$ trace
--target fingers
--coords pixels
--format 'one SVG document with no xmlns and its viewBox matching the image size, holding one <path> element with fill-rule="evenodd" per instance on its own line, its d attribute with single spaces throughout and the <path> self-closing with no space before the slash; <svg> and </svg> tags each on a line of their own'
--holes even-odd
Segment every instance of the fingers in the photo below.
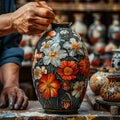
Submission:
<svg viewBox="0 0 120 120">
<path fill-rule="evenodd" d="M 13 87 L 9 88 L 7 88 L 2 91 L 0 98 L 0 107 L 3 108 L 7 107 L 8 105 L 8 108 L 12 110 L 13 109 L 17 109 L 15 110 L 22 109 L 26 109 L 28 105 L 28 99 L 23 90 L 20 89 L 16 87 L 11 88 Z"/>
<path fill-rule="evenodd" d="M 37 7 L 37 9 L 35 9 L 36 14 L 40 17 L 49 18 L 54 19 L 55 15 L 53 12 L 54 11 L 49 10 L 49 9 Z"/>
<path fill-rule="evenodd" d="M 9 105 L 9 109 L 14 109 L 14 105 L 17 98 L 16 91 L 12 91 L 9 95 L 8 93 Z"/>
<path fill-rule="evenodd" d="M 26 34 L 30 35 L 39 34 L 39 33 L 44 31 L 45 30 L 46 30 L 49 25 L 50 24 L 51 24 L 55 17 L 55 15 L 51 8 L 49 6 L 48 7 L 46 3 L 42 2 L 43 5 L 44 3 L 44 7 L 40 7 L 36 2 L 31 2 L 27 4 L 17 10 L 11 14 L 12 26 L 14 30 L 22 34 Z"/>
<path fill-rule="evenodd" d="M 5 108 L 7 106 L 7 102 L 6 95 L 3 91 L 0 96 L 0 108 Z"/>
<path fill-rule="evenodd" d="M 28 105 L 28 99 L 25 94 L 23 90 L 19 89 L 18 91 L 17 89 L 17 98 L 16 102 L 14 106 L 14 109 L 26 109 Z"/>
</svg>

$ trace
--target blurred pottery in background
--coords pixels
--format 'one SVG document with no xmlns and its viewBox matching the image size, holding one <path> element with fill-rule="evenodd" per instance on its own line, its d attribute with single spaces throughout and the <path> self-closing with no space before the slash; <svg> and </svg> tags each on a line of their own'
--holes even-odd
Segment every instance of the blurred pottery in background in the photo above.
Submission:
<svg viewBox="0 0 120 120">
<path fill-rule="evenodd" d="M 93 16 L 94 16 L 94 23 L 90 25 L 89 29 L 88 30 L 88 36 L 90 40 L 91 44 L 95 44 L 99 41 L 104 41 L 105 37 L 106 28 L 105 27 L 101 22 L 100 18 L 100 14 L 95 13 Z"/>
<path fill-rule="evenodd" d="M 84 42 L 83 41 L 79 35 L 71 29 L 69 24 L 68 23 L 66 23 L 61 24 L 52 24 L 52 29 L 44 33 L 43 35 L 38 42 L 36 46 L 35 51 L 33 55 L 32 68 L 32 73 L 34 86 L 38 99 L 40 102 L 43 108 L 46 113 L 56 113 L 60 114 L 61 113 L 66 114 L 77 113 L 78 110 L 83 100 L 86 90 L 90 72 L 90 65 L 88 57 L 87 49 Z"/>
<path fill-rule="evenodd" d="M 113 15 L 113 22 L 111 26 L 110 24 L 110 27 L 108 29 L 108 38 L 113 41 L 116 46 L 119 46 L 120 44 L 120 28 L 119 15 L 115 15 L 117 14 Z"/>
<path fill-rule="evenodd" d="M 87 27 L 83 21 L 84 16 L 85 15 L 81 13 L 80 15 L 80 13 L 76 13 L 75 15 L 74 13 L 74 22 L 72 26 L 70 27 L 77 32 L 83 39 L 85 39 L 87 32 Z"/>
</svg>

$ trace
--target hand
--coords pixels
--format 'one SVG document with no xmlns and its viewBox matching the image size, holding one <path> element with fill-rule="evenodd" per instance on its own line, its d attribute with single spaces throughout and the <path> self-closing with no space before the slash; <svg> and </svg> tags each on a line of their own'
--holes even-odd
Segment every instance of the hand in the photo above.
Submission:
<svg viewBox="0 0 120 120">
<path fill-rule="evenodd" d="M 26 109 L 28 105 L 28 99 L 25 94 L 23 90 L 22 90 L 17 87 L 12 87 L 14 86 L 10 87 L 4 88 L 3 89 L 0 96 L 0 107 L 4 108 L 5 107 L 9 106 L 9 109 L 17 109 L 15 110 L 20 109 Z"/>
<path fill-rule="evenodd" d="M 14 31 L 16 31 L 22 34 L 26 34 L 30 35 L 39 34 L 45 30 L 46 30 L 49 25 L 53 21 L 55 16 L 52 10 L 45 2 L 40 2 L 46 7 L 41 7 L 35 2 L 31 2 L 29 3 L 28 3 L 16 10 L 15 12 L 11 13 L 11 19 L 12 29 L 13 27 Z"/>
<path fill-rule="evenodd" d="M 3 89 L 0 96 L 0 107 L 4 108 L 9 106 L 10 109 L 26 109 L 28 104 L 28 99 L 25 94 L 24 91 L 19 88 L 19 66 L 17 64 L 13 63 L 7 63 L 3 65 L 2 65 L 0 69 L 0 80 L 3 86 Z"/>
</svg>

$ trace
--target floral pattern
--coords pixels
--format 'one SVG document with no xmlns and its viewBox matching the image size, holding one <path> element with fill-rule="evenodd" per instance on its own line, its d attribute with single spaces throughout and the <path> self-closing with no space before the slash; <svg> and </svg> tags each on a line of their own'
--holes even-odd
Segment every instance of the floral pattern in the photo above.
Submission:
<svg viewBox="0 0 120 120">
<path fill-rule="evenodd" d="M 89 74 L 89 68 L 90 66 L 86 47 L 80 36 L 73 31 L 72 31 L 68 25 L 59 25 L 55 27 L 53 28 L 55 29 L 50 30 L 43 34 L 43 35 L 40 40 L 36 46 L 35 51 L 33 56 L 32 67 L 32 73 L 34 86 L 36 90 L 38 98 L 42 105 L 45 110 L 56 110 L 54 111 L 61 110 L 67 110 L 65 111 L 66 113 L 68 109 L 70 111 L 74 111 L 76 112 L 78 108 L 79 108 L 83 98 L 87 86 L 86 81 L 88 80 Z"/>
<path fill-rule="evenodd" d="M 49 74 L 47 75 L 43 75 L 39 80 L 39 85 L 38 83 L 39 90 L 42 94 L 42 95 L 45 99 L 49 99 L 51 97 L 57 97 L 58 95 L 58 89 L 60 88 L 60 84 L 59 83 L 55 78 L 54 74 Z"/>
<path fill-rule="evenodd" d="M 74 61 L 62 61 L 57 71 L 60 76 L 61 76 L 63 80 L 68 80 L 68 81 L 72 80 L 76 78 L 76 74 L 78 73 L 78 69 L 77 66 Z"/>
</svg>

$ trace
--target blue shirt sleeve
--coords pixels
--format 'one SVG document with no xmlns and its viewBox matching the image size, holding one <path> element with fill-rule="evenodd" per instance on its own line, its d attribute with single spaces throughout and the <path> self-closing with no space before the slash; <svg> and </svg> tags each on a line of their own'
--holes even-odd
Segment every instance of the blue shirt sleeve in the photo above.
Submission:
<svg viewBox="0 0 120 120">
<path fill-rule="evenodd" d="M 18 33 L 15 33 L 8 35 L 0 38 L 1 42 L 0 55 L 0 66 L 2 66 L 2 65 L 10 62 L 15 63 L 19 65 L 21 65 L 22 59 L 23 61 L 24 52 L 19 46 L 19 42 L 21 41 L 22 35 Z M 2 10 L 0 12 L 1 13 L 3 14 L 13 12 L 14 8 L 14 0 L 0 0 L 0 1 L 2 5 Z"/>
</svg>

